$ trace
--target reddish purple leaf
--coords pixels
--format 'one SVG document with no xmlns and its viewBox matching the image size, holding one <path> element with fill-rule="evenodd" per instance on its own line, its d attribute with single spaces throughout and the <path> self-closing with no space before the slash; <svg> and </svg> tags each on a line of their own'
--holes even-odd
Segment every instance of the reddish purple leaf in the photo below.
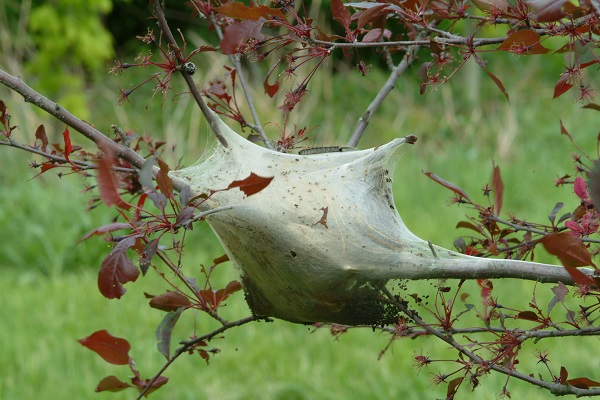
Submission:
<svg viewBox="0 0 600 400">
<path fill-rule="evenodd" d="M 265 18 L 261 18 L 257 21 L 247 20 L 240 22 L 235 22 L 226 28 L 220 45 L 223 54 L 235 54 L 240 52 L 242 46 L 247 43 L 249 39 L 253 39 L 260 43 L 266 37 L 261 33 L 262 27 L 265 22 Z"/>
<path fill-rule="evenodd" d="M 572 143 L 574 143 L 573 140 L 572 136 L 568 131 L 564 125 L 561 119 L 560 122 L 561 134 L 565 135 L 569 138 Z"/>
<path fill-rule="evenodd" d="M 536 313 L 532 311 L 521 311 L 523 312 L 519 312 L 516 317 L 519 319 L 521 319 L 533 321 L 538 321 L 538 317 Z"/>
<path fill-rule="evenodd" d="M 567 294 L 568 294 L 569 290 L 567 286 L 564 283 L 560 282 L 556 286 L 551 289 L 560 302 L 564 302 Z"/>
<path fill-rule="evenodd" d="M 506 0 L 473 0 L 473 4 L 481 10 L 486 12 L 497 11 L 505 11 L 508 9 L 509 5 Z"/>
<path fill-rule="evenodd" d="M 531 6 L 534 12 L 534 19 L 538 22 L 553 22 L 558 21 L 564 17 L 565 13 L 563 10 L 563 5 L 568 0 L 546 0 L 542 1 L 528 1 L 527 4 Z"/>
<path fill-rule="evenodd" d="M 567 380 L 568 376 L 568 372 L 564 366 L 562 366 L 561 365 L 559 378 L 560 378 L 559 382 L 564 385 Z"/>
<path fill-rule="evenodd" d="M 269 185 L 273 178 L 274 177 L 262 177 L 252 172 L 248 177 L 242 180 L 238 180 L 234 181 L 229 185 L 227 189 L 238 188 L 247 196 L 253 195 L 261 191 Z"/>
<path fill-rule="evenodd" d="M 577 267 L 584 266 L 591 266 L 595 267 L 588 250 L 583 243 L 580 238 L 573 235 L 569 232 L 565 231 L 560 233 L 553 233 L 546 236 L 540 240 L 545 249 L 551 254 L 557 256 L 568 272 L 576 283 L 582 285 L 596 285 L 594 280 L 577 269 Z"/>
<path fill-rule="evenodd" d="M 213 268 L 217 265 L 218 265 L 227 261 L 229 261 L 229 258 L 227 254 L 223 254 L 222 256 L 218 257 L 213 260 Z"/>
<path fill-rule="evenodd" d="M 263 86 L 266 94 L 271 98 L 279 91 L 280 85 L 279 81 L 274 81 L 276 82 L 272 85 L 271 86 L 268 82 L 268 77 L 264 79 Z"/>
<path fill-rule="evenodd" d="M 565 73 L 561 74 L 561 76 L 555 85 L 553 98 L 557 98 L 559 97 L 566 92 L 573 86 L 570 82 L 570 76 L 569 74 L 565 72 Z"/>
<path fill-rule="evenodd" d="M 379 41 L 382 36 L 382 31 L 380 28 L 376 28 L 368 31 L 363 37 L 361 41 L 366 43 L 375 42 Z"/>
<path fill-rule="evenodd" d="M 587 109 L 591 109 L 593 110 L 600 111 L 600 105 L 593 103 L 589 103 L 583 106 L 582 107 L 582 108 Z"/>
<path fill-rule="evenodd" d="M 319 224 L 323 225 L 326 228 L 328 228 L 327 221 L 328 211 L 328 207 L 324 207 L 320 209 L 322 211 L 322 215 L 319 221 L 318 221 L 313 225 Z"/>
<path fill-rule="evenodd" d="M 64 147 L 64 156 L 67 161 L 75 168 L 79 169 L 79 167 L 71 161 L 69 155 L 73 152 L 73 148 L 70 137 L 70 133 L 68 127 L 65 127 L 65 130 L 63 131 Z"/>
<path fill-rule="evenodd" d="M 156 238 L 146 244 L 140 258 L 140 269 L 144 277 L 151 264 L 151 260 L 156 254 L 158 250 L 158 245 L 161 238 Z"/>
<path fill-rule="evenodd" d="M 114 392 L 120 391 L 134 386 L 120 380 L 116 376 L 110 375 L 112 376 L 105 377 L 97 386 L 95 390 L 97 392 L 101 392 L 105 391 Z"/>
<path fill-rule="evenodd" d="M 0 116 L 4 117 L 7 113 L 7 108 L 5 104 L 1 99 L 0 102 Z M 3 119 L 1 122 L 4 123 Z"/>
<path fill-rule="evenodd" d="M 118 230 L 131 228 L 131 225 L 127 223 L 112 223 L 107 225 L 97 228 L 85 234 L 79 241 L 84 241 L 95 235 L 101 235 Z"/>
<path fill-rule="evenodd" d="M 457 377 L 449 382 L 448 384 L 447 391 L 447 395 L 446 399 L 454 399 L 457 391 L 464 378 L 465 377 Z"/>
<path fill-rule="evenodd" d="M 357 26 L 358 29 L 362 29 L 365 25 L 373 20 L 378 18 L 382 15 L 386 15 L 387 11 L 383 11 L 390 5 L 388 4 L 379 4 L 362 11 L 358 19 Z"/>
<path fill-rule="evenodd" d="M 578 378 L 576 378 L 567 380 L 566 383 L 567 383 L 572 386 L 582 389 L 588 389 L 592 387 L 596 387 L 600 386 L 600 382 L 594 381 L 588 378 L 582 377 Z"/>
<path fill-rule="evenodd" d="M 537 33 L 531 30 L 525 29 L 514 32 L 496 49 L 511 52 L 518 54 L 543 54 L 549 52 L 549 50 L 540 44 L 541 37 Z"/>
<path fill-rule="evenodd" d="M 170 312 L 178 309 L 182 307 L 187 307 L 191 306 L 191 302 L 186 296 L 181 293 L 177 292 L 168 292 L 163 294 L 156 296 L 151 299 L 149 303 L 150 307 L 164 311 Z"/>
<path fill-rule="evenodd" d="M 424 170 L 424 174 L 425 174 L 433 180 L 457 194 L 466 200 L 471 203 L 470 199 L 464 190 L 457 186 L 451 183 L 436 175 L 435 173 L 431 172 L 425 172 Z"/>
<path fill-rule="evenodd" d="M 505 87 L 500 79 L 492 73 L 490 72 L 485 69 L 483 69 L 486 73 L 493 81 L 503 94 L 508 102 L 510 102 L 509 95 Z"/>
<path fill-rule="evenodd" d="M 172 179 L 168 175 L 170 170 L 167 164 L 159 158 L 158 159 L 159 171 L 156 176 L 156 181 L 160 191 L 166 198 L 170 199 L 174 198 L 173 185 Z"/>
<path fill-rule="evenodd" d="M 242 20 L 259 20 L 261 17 L 267 20 L 273 20 L 275 17 L 283 21 L 287 20 L 285 14 L 279 9 L 271 8 L 261 5 L 249 7 L 240 2 L 231 2 L 219 7 L 213 7 L 212 10 L 216 11 L 216 12 L 229 17 Z"/>
<path fill-rule="evenodd" d="M 347 7 L 343 4 L 342 0 L 331 0 L 330 5 L 333 17 L 338 23 L 344 27 L 348 32 L 351 21 L 351 15 Z"/>
<path fill-rule="evenodd" d="M 481 233 L 482 233 L 481 229 L 475 225 L 467 221 L 460 221 L 456 226 L 455 228 L 463 228 L 470 229 L 476 232 Z"/>
<path fill-rule="evenodd" d="M 589 196 L 588 192 L 587 185 L 582 177 L 577 177 L 574 182 L 574 186 L 573 184 L 575 194 L 583 201 L 587 201 Z"/>
<path fill-rule="evenodd" d="M 96 353 L 109 363 L 117 365 L 125 365 L 129 364 L 130 360 L 128 353 L 131 347 L 127 340 L 113 336 L 107 330 L 100 330 L 85 338 L 77 340 L 79 343 Z"/>
<path fill-rule="evenodd" d="M 504 188 L 499 167 L 495 165 L 493 171 L 492 185 L 495 195 L 495 210 L 496 214 L 500 214 L 502 206 L 503 194 L 503 190 Z"/>
<path fill-rule="evenodd" d="M 44 153 L 45 152 L 47 151 L 48 139 L 45 131 L 45 127 L 41 124 L 37 129 L 35 133 L 36 140 L 40 140 L 41 144 L 41 149 Z"/>
<path fill-rule="evenodd" d="M 229 282 L 224 289 L 219 289 L 216 293 L 217 306 L 223 301 L 229 297 L 232 294 L 242 289 L 242 284 L 238 281 L 234 280 L 234 281 Z"/>
<path fill-rule="evenodd" d="M 117 176 L 113 170 L 114 160 L 114 156 L 111 149 L 103 149 L 104 157 L 97 161 L 97 166 L 98 172 L 97 176 L 98 186 L 100 193 L 100 197 L 107 207 L 114 205 L 120 208 L 128 210 L 131 208 L 131 205 L 124 201 L 118 192 L 119 186 Z"/>
<path fill-rule="evenodd" d="M 98 286 L 101 294 L 110 299 L 122 297 L 126 290 L 123 286 L 124 283 L 136 281 L 139 276 L 139 270 L 133 263 L 126 254 L 128 249 L 135 245 L 137 236 L 129 236 L 120 241 L 106 257 L 103 261 L 98 276 Z"/>
<path fill-rule="evenodd" d="M 567 294 L 568 294 L 569 290 L 565 284 L 561 282 L 559 282 L 556 286 L 551 289 L 552 291 L 555 295 L 553 298 L 549 303 L 548 308 L 548 315 L 554 307 L 558 302 L 564 303 Z"/>
<path fill-rule="evenodd" d="M 172 227 L 177 228 L 188 225 L 193 217 L 195 209 L 194 207 L 185 207 L 185 208 L 181 210 L 177 216 L 176 222 Z"/>
<path fill-rule="evenodd" d="M 226 299 L 233 293 L 242 289 L 241 283 L 237 281 L 231 281 L 224 289 L 220 289 L 216 291 L 211 289 L 203 290 L 199 291 L 199 294 L 210 307 L 214 310 L 216 310 L 222 302 Z"/>
</svg>

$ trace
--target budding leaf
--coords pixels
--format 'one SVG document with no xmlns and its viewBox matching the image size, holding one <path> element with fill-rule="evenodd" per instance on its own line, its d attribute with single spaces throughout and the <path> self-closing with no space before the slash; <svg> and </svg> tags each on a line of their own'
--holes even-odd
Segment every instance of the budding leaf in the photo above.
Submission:
<svg viewBox="0 0 600 400">
<path fill-rule="evenodd" d="M 77 340 L 79 343 L 96 353 L 109 363 L 117 365 L 125 365 L 129 364 L 130 360 L 128 353 L 131 347 L 128 341 L 122 338 L 115 337 L 105 330 L 100 330 L 85 338 Z"/>
</svg>

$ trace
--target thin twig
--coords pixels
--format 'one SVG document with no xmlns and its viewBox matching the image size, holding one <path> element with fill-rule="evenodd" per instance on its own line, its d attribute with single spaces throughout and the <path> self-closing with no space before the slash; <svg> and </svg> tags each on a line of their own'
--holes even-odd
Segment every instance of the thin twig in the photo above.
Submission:
<svg viewBox="0 0 600 400">
<path fill-rule="evenodd" d="M 31 103 L 45 111 L 94 142 L 100 149 L 107 148 L 112 150 L 115 154 L 131 163 L 135 167 L 141 169 L 145 161 L 143 157 L 130 148 L 119 144 L 115 142 L 89 124 L 76 117 L 63 107 L 45 97 L 27 85 L 20 79 L 11 75 L 0 69 L 0 83 L 6 86 L 10 89 L 18 93 L 24 98 L 25 102 Z"/>
<path fill-rule="evenodd" d="M 356 127 L 347 145 L 350 147 L 356 147 L 365 130 L 370 122 L 372 116 L 382 104 L 384 100 L 394 87 L 397 80 L 400 76 L 410 65 L 414 61 L 416 53 L 419 49 L 419 45 L 413 45 L 408 48 L 402 60 L 392 71 L 386 82 L 363 114 L 359 119 Z"/>
<path fill-rule="evenodd" d="M 533 233 L 545 236 L 553 232 L 546 231 L 537 229 L 523 225 L 518 224 L 507 221 L 495 215 L 491 215 L 486 217 L 488 219 L 510 227 L 518 231 L 524 231 Z M 593 243 L 600 243 L 600 240 L 587 238 L 580 239 L 584 242 Z"/>
<path fill-rule="evenodd" d="M 136 398 L 136 400 L 141 400 L 155 382 L 178 357 L 200 342 L 210 340 L 216 336 L 232 328 L 244 325 L 251 322 L 266 318 L 254 315 L 242 319 L 227 323 L 215 330 L 207 334 L 189 341 L 181 342 L 182 346 L 175 351 L 173 355 L 161 368 L 147 384 L 145 387 Z"/>
<path fill-rule="evenodd" d="M 233 63 L 236 69 L 238 77 L 253 119 L 254 123 L 248 126 L 259 134 L 265 146 L 269 149 L 273 150 L 274 148 L 272 143 L 267 136 L 260 121 L 250 90 L 243 71 L 239 56 L 228 54 L 229 61 Z M 210 15 L 211 21 L 220 40 L 223 38 L 223 33 L 221 28 L 213 14 Z"/>
<path fill-rule="evenodd" d="M 11 140 L 8 141 L 0 140 L 0 145 L 12 147 L 47 158 L 49 160 L 57 165 L 64 164 L 68 165 L 71 163 L 76 165 L 81 168 L 81 170 L 97 169 L 97 165 L 95 163 L 91 163 L 73 159 L 68 160 L 65 158 L 51 153 L 45 152 L 37 148 L 21 144 Z M 113 167 L 113 170 L 118 172 L 135 173 L 136 169 L 132 168 L 118 167 Z"/>
<path fill-rule="evenodd" d="M 450 332 L 439 331 L 428 324 L 415 313 L 410 310 L 406 305 L 402 303 L 383 285 L 380 289 L 392 302 L 397 308 L 425 330 L 432 335 L 445 342 L 467 357 L 474 363 L 483 367 L 503 374 L 509 377 L 513 377 L 527 382 L 531 384 L 548 390 L 555 395 L 560 395 L 573 394 L 579 397 L 600 395 L 600 388 L 582 389 L 569 385 L 547 382 L 529 375 L 523 374 L 515 370 L 502 367 L 496 364 L 491 364 L 463 346 L 455 340 Z"/>
<path fill-rule="evenodd" d="M 180 72 L 186 83 L 192 95 L 204 116 L 208 122 L 214 135 L 224 147 L 228 147 L 227 142 L 222 133 L 216 115 L 208 106 L 204 101 L 191 75 L 190 75 L 180 68 Z M 177 59 L 180 64 L 184 64 L 184 58 L 178 45 L 171 31 L 162 9 L 161 2 L 160 0 L 152 0 L 156 17 L 160 28 L 175 53 Z"/>
</svg>

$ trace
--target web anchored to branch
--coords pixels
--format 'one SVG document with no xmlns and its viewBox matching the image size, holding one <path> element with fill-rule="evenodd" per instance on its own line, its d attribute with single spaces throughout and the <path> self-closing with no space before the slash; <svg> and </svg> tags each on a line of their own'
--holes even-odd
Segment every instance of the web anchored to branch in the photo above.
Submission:
<svg viewBox="0 0 600 400">
<path fill-rule="evenodd" d="M 285 154 L 266 149 L 245 140 L 221 122 L 219 129 L 228 144 L 227 148 L 219 146 L 191 167 L 171 173 L 174 177 L 190 185 L 193 196 L 201 195 L 222 184 L 243 179 L 250 171 L 258 176 L 273 178 L 266 188 L 250 197 L 239 191 L 228 190 L 214 194 L 200 206 L 207 209 L 227 206 L 232 208 L 208 216 L 207 220 L 219 237 L 231 260 L 240 267 L 249 304 L 257 315 L 273 316 L 295 322 L 310 323 L 319 321 L 349 324 L 375 324 L 393 321 L 396 315 L 389 315 L 380 300 L 379 285 L 393 279 L 433 279 L 516 278 L 552 282 L 573 283 L 573 279 L 563 267 L 516 260 L 497 260 L 471 257 L 435 246 L 413 235 L 404 224 L 396 209 L 391 191 L 392 169 L 389 164 L 393 153 L 406 139 L 399 139 L 370 150 L 304 155 Z M 592 275 L 594 271 L 585 269 L 584 274 Z"/>
</svg>

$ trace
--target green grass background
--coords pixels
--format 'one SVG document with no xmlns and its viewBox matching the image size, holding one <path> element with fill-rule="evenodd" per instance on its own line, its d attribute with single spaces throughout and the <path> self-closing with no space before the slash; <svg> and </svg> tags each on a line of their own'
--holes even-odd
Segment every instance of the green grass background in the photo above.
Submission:
<svg viewBox="0 0 600 400">
<path fill-rule="evenodd" d="M 62 399 L 67 398 L 132 399 L 134 391 L 94 394 L 93 389 L 102 377 L 113 374 L 124 380 L 129 374 L 127 368 L 109 365 L 75 341 L 102 328 L 133 343 L 131 353 L 144 377 L 150 377 L 165 361 L 155 348 L 154 331 L 164 314 L 149 308 L 143 293 L 161 293 L 166 287 L 153 273 L 128 286 L 128 292 L 122 300 L 105 300 L 96 289 L 96 272 L 109 247 L 99 238 L 77 244 L 83 233 L 111 221 L 116 212 L 102 208 L 85 212 L 90 193 L 82 193 L 84 183 L 76 176 L 57 177 L 52 171 L 32 181 L 35 172 L 26 166 L 33 157 L 2 147 L 0 169 L 0 342 L 3 346 L 0 365 L 0 399 Z M 452 194 L 426 177 L 421 170 L 432 171 L 464 188 L 474 199 L 481 199 L 481 188 L 490 178 L 493 160 L 501 169 L 505 187 L 504 214 L 513 213 L 530 220 L 544 220 L 556 202 L 568 199 L 565 211 L 577 204 L 568 187 L 554 188 L 553 179 L 572 171 L 572 145 L 559 131 L 560 117 L 582 147 L 595 156 L 599 120 L 597 111 L 584 110 L 568 95 L 551 101 L 554 81 L 558 78 L 560 62 L 548 63 L 541 59 L 493 55 L 492 70 L 503 80 L 512 98 L 508 104 L 493 83 L 469 64 L 451 83 L 420 97 L 414 70 L 401 80 L 371 124 L 359 147 L 372 147 L 398 136 L 416 134 L 420 141 L 399 151 L 394 182 L 396 203 L 405 222 L 418 236 L 449 248 L 460 232 L 453 228 L 467 210 L 447 203 Z M 393 399 L 445 398 L 445 386 L 433 386 L 427 370 L 415 370 L 412 356 L 423 353 L 435 359 L 456 359 L 456 354 L 434 339 L 398 340 L 379 361 L 378 356 L 389 337 L 367 329 L 355 329 L 337 340 L 324 330 L 313 332 L 310 327 L 278 321 L 254 323 L 228 332 L 210 345 L 220 349 L 208 366 L 199 356 L 183 357 L 165 373 L 171 382 L 151 397 L 163 399 Z M 135 81 L 135 74 L 108 78 L 88 90 L 93 124 L 103 132 L 110 132 L 110 123 L 162 138 L 177 146 L 169 161 L 193 162 L 201 153 L 210 133 L 188 98 L 161 103 L 139 96 L 123 107 L 114 106 L 117 88 Z M 318 127 L 310 133 L 314 144 L 345 144 L 356 121 L 386 76 L 376 71 L 362 79 L 355 71 L 325 70 L 314 82 L 296 117 L 299 124 Z M 549 349 L 554 373 L 564 364 L 572 377 L 584 375 L 597 380 L 600 364 L 594 356 L 600 348 L 595 337 L 541 342 L 540 347 Z M 30 144 L 37 124 L 43 122 L 56 142 L 63 128 L 0 87 L 0 93 L 19 127 L 16 138 Z M 185 269 L 192 275 L 224 252 L 207 227 L 198 225 L 187 239 Z M 509 281 L 495 283 L 499 300 L 525 308 L 532 295 L 534 283 Z M 507 378 L 493 374 L 482 378 L 482 385 L 473 393 L 463 390 L 458 398 L 495 399 Z M 214 323 L 199 315 L 196 322 L 191 314 L 181 319 L 174 335 L 174 342 L 214 328 Z M 511 379 L 509 388 L 515 400 L 550 394 Z M 240 292 L 229 300 L 224 316 L 231 319 L 249 314 Z M 534 347 L 526 346 L 519 357 L 524 370 L 533 373 L 546 373 L 533 357 Z M 257 104 L 265 120 L 280 117 L 274 103 L 265 99 Z M 208 62 L 200 65 L 199 79 L 219 73 L 221 64 Z M 238 276 L 229 263 L 219 267 L 218 281 L 224 283 Z M 435 293 L 428 282 L 410 286 L 421 294 Z M 431 365 L 430 371 L 451 372 L 451 363 Z M 540 300 L 548 302 L 550 286 L 538 286 Z M 476 298 L 478 289 L 471 283 L 466 290 Z M 75 144 L 87 144 L 83 138 L 75 137 Z M 539 260 L 554 261 L 539 252 Z"/>
</svg>

